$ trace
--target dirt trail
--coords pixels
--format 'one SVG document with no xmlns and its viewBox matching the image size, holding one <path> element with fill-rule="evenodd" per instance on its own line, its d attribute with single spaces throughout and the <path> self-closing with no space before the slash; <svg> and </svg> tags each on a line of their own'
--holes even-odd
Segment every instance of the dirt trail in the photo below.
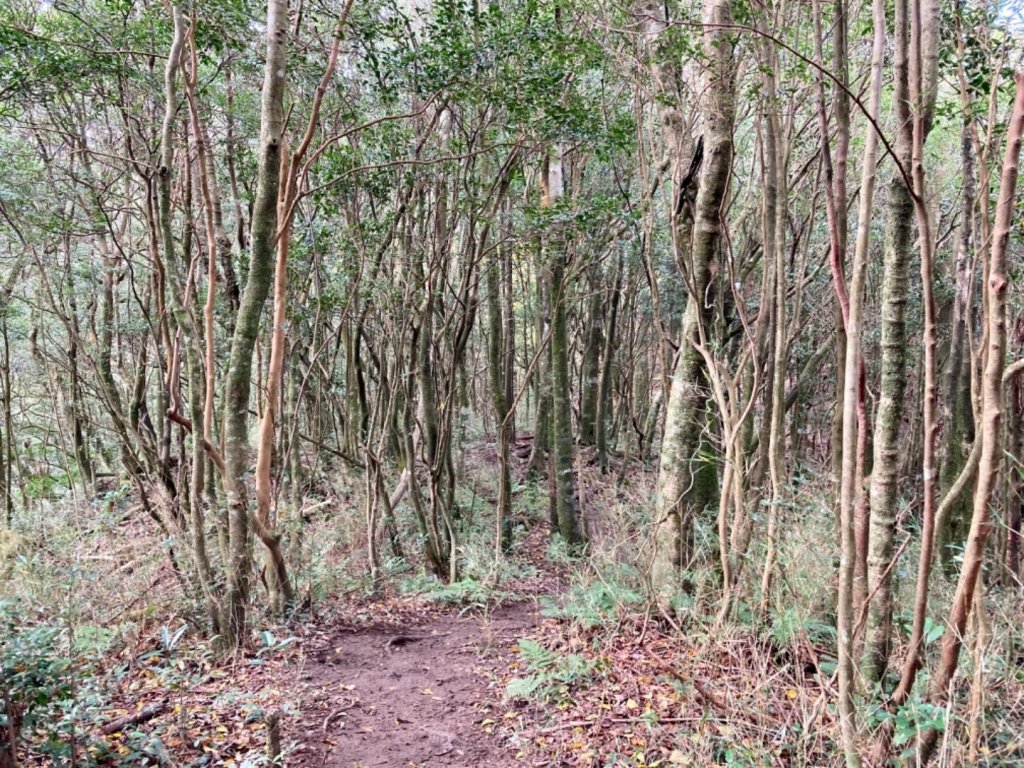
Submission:
<svg viewBox="0 0 1024 768">
<path fill-rule="evenodd" d="M 455 767 L 515 765 L 511 751 L 481 729 L 479 723 L 485 716 L 477 705 L 487 697 L 488 674 L 503 664 L 516 640 L 537 624 L 536 605 L 529 602 L 500 607 L 485 615 L 441 615 L 411 627 L 366 629 L 335 634 L 327 645 L 311 654 L 302 675 L 329 696 L 328 713 L 316 729 L 305 734 L 307 750 L 294 765 L 340 768 L 448 766 Z"/>
</svg>

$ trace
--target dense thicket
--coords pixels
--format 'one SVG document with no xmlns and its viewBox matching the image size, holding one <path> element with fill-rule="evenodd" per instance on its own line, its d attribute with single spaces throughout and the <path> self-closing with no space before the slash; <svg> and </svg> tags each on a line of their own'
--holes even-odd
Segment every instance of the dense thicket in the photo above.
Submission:
<svg viewBox="0 0 1024 768">
<path fill-rule="evenodd" d="M 219 0 L 192 4 L 121 0 L 43 3 L 9 0 L 0 12 L 0 491 L 6 540 L 32 539 L 35 521 L 59 506 L 87 516 L 122 508 L 159 531 L 184 597 L 200 606 L 210 632 L 229 645 L 248 642 L 253 607 L 279 613 L 296 604 L 295 569 L 307 568 L 313 517 L 352 532 L 373 585 L 404 561 L 456 583 L 467 565 L 466 453 L 494 444 L 489 547 L 498 563 L 523 531 L 513 494 L 536 482 L 550 499 L 550 532 L 582 559 L 609 533 L 579 487 L 585 465 L 622 484 L 635 469 L 656 473 L 655 494 L 628 522 L 643 545 L 630 550 L 653 603 L 668 617 L 703 611 L 711 622 L 772 622 L 792 597 L 834 627 L 839 744 L 850 767 L 886 759 L 914 737 L 909 760 L 930 760 L 950 707 L 973 725 L 985 707 L 951 686 L 967 641 L 977 688 L 988 656 L 1020 669 L 1012 637 L 996 648 L 985 602 L 1020 618 L 1024 434 L 1019 352 L 1024 341 L 1016 169 L 1024 118 L 1018 32 L 999 3 L 904 0 L 866 4 L 513 0 L 394 3 Z M 825 553 L 817 603 L 793 583 L 806 548 Z M 974 726 L 958 735 L 976 758 L 982 739 Z M 515 453 L 527 460 L 527 478 L 512 470 Z"/>
</svg>

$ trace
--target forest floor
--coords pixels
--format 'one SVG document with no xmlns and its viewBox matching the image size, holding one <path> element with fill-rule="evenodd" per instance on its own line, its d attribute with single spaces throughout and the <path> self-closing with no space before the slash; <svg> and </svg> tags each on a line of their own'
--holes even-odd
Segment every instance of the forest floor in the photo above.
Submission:
<svg viewBox="0 0 1024 768">
<path fill-rule="evenodd" d="M 75 637 L 98 650 L 84 653 L 77 667 L 91 670 L 78 686 L 74 749 L 92 758 L 82 764 L 107 767 L 256 768 L 267 765 L 268 723 L 278 720 L 284 765 L 299 768 L 534 766 L 639 766 L 787 765 L 796 740 L 806 752 L 821 754 L 835 722 L 824 702 L 832 682 L 816 668 L 816 650 L 802 634 L 775 648 L 753 633 L 731 631 L 710 637 L 695 626 L 677 628 L 654 613 L 635 586 L 639 576 L 609 541 L 608 530 L 621 538 L 627 528 L 615 515 L 625 491 L 586 467 L 582 496 L 595 549 L 588 563 L 559 555 L 539 518 L 545 513 L 525 495 L 519 501 L 531 515 L 498 583 L 477 578 L 451 586 L 414 573 L 383 583 L 376 594 L 338 587 L 281 624 L 254 615 L 262 630 L 249 647 L 224 658 L 175 609 L 179 600 L 174 578 L 159 555 L 133 578 L 150 586 L 141 591 L 116 587 L 123 574 L 114 566 L 107 580 L 86 583 L 100 601 L 111 593 L 124 595 L 120 616 L 143 600 L 152 604 L 121 631 L 116 621 L 98 616 L 76 626 Z M 103 546 L 154 549 L 150 534 L 135 522 L 110 528 Z M 24 766 L 54 765 L 43 730 L 25 740 Z M 645 476 L 628 481 L 629 503 L 643 504 L 649 490 Z"/>
<path fill-rule="evenodd" d="M 673 616 L 661 615 L 644 592 L 643 512 L 649 504 L 652 476 L 641 468 L 612 483 L 589 464 L 582 467 L 580 497 L 592 545 L 587 559 L 569 558 L 548 535 L 544 489 L 521 481 L 516 488 L 516 547 L 498 564 L 486 547 L 467 540 L 463 580 L 450 585 L 400 562 L 372 594 L 361 569 L 361 541 L 344 548 L 326 534 L 345 529 L 325 516 L 324 527 L 308 537 L 339 553 L 324 561 L 319 580 L 298 581 L 303 606 L 282 622 L 254 612 L 251 623 L 259 628 L 246 648 L 225 656 L 208 641 L 195 603 L 182 610 L 181 589 L 151 528 L 134 516 L 112 516 L 108 524 L 84 529 L 81 515 L 37 533 L 42 540 L 24 580 L 26 600 L 55 596 L 60 624 L 37 607 L 4 621 L 5 602 L 0 599 L 0 622 L 22 620 L 25 661 L 47 673 L 56 641 L 71 640 L 70 666 L 57 665 L 61 686 L 59 705 L 24 729 L 19 764 L 25 768 L 66 765 L 112 768 L 264 768 L 272 722 L 279 723 L 282 765 L 298 768 L 430 767 L 635 768 L 836 765 L 836 687 L 831 625 L 793 600 L 762 616 L 745 600 L 737 607 L 738 621 L 718 625 L 713 600 L 688 594 Z M 831 551 L 814 545 L 821 532 L 808 524 L 793 527 L 787 543 L 804 558 L 779 569 L 790 595 L 828 593 L 829 581 L 811 577 L 830 568 Z M 1005 674 L 998 679 L 1007 706 L 988 738 L 989 765 L 1024 765 L 1019 738 L 1021 682 Z M 489 541 L 490 487 L 484 481 L 472 486 L 466 513 Z M 799 572 L 817 552 L 823 563 L 809 575 Z M 481 449 L 472 465 L 486 468 L 494 459 Z"/>
<path fill-rule="evenodd" d="M 537 527 L 518 555 L 539 567 L 512 592 L 493 591 L 491 600 L 454 605 L 392 592 L 372 597 L 331 599 L 320 606 L 317 614 L 274 630 L 282 634 L 227 661 L 202 655 L 202 643 L 169 653 L 161 651 L 155 632 L 142 645 L 122 651 L 129 663 L 105 716 L 110 720 L 159 709 L 151 719 L 106 735 L 107 765 L 219 766 L 249 768 L 265 765 L 268 714 L 279 714 L 284 764 L 296 768 L 468 768 L 478 766 L 635 766 L 789 765 L 794 743 L 816 734 L 804 748 L 821 755 L 835 720 L 824 704 L 831 684 L 801 662 L 816 656 L 805 640 L 782 650 L 747 634 L 722 634 L 714 638 L 680 632 L 648 612 L 622 603 L 624 595 L 607 592 L 613 585 L 571 579 L 567 567 L 546 560 L 546 533 Z"/>
<path fill-rule="evenodd" d="M 316 682 L 324 697 L 307 708 L 306 717 L 293 725 L 293 737 L 299 739 L 303 730 L 310 739 L 290 765 L 307 767 L 368 768 L 375 766 L 515 766 L 514 755 L 486 726 L 494 721 L 493 701 L 496 671 L 507 664 L 518 638 L 537 626 L 536 608 L 532 602 L 519 602 L 477 615 L 440 614 L 410 626 L 383 626 L 338 634 L 308 653 L 310 658 L 303 675 Z"/>
<path fill-rule="evenodd" d="M 515 744 L 519 711 L 506 699 L 505 684 L 516 675 L 519 639 L 536 633 L 544 620 L 539 611 L 539 597 L 565 593 L 567 569 L 546 560 L 547 534 L 538 526 L 517 549 L 517 566 L 529 570 L 511 592 L 505 584 L 463 601 L 418 593 L 405 594 L 388 584 L 378 595 L 338 594 L 282 625 L 265 624 L 257 642 L 225 658 L 189 630 L 176 638 L 172 616 L 152 616 L 126 641 L 94 660 L 88 685 L 94 704 L 79 722 L 78 750 L 93 765 L 252 768 L 267 765 L 268 721 L 278 719 L 284 764 L 293 768 L 451 767 L 524 765 Z M 52 765 L 45 751 L 29 748 L 22 755 L 25 766 Z"/>
</svg>

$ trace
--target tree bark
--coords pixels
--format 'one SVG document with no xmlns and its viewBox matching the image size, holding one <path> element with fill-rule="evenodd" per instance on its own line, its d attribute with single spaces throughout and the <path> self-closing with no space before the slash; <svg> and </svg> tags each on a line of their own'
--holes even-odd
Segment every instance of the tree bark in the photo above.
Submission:
<svg viewBox="0 0 1024 768">
<path fill-rule="evenodd" d="M 554 471 L 555 509 L 559 534 L 568 546 L 575 549 L 585 542 L 580 520 L 576 483 L 572 427 L 568 327 L 569 297 L 566 275 L 568 260 L 568 249 L 563 226 L 555 221 L 545 243 L 546 257 L 550 272 L 551 326 L 552 438 L 552 466 Z M 543 206 L 549 209 L 558 209 L 563 193 L 564 156 L 562 147 L 556 144 L 548 153 L 543 174 Z"/>
<path fill-rule="evenodd" d="M 229 509 L 229 545 L 227 637 L 230 642 L 238 646 L 245 642 L 246 618 L 252 567 L 250 533 L 250 514 L 244 480 L 249 461 L 248 427 L 253 355 L 262 312 L 271 286 L 278 221 L 277 206 L 283 138 L 283 102 L 286 63 L 287 7 L 285 0 L 268 0 L 266 61 L 261 102 L 261 132 L 256 197 L 252 215 L 250 269 L 237 314 L 225 386 L 224 417 L 224 491 Z"/>
<path fill-rule="evenodd" d="M 892 557 L 897 501 L 897 485 L 901 450 L 899 438 L 903 412 L 906 371 L 906 332 L 907 274 L 911 236 L 912 199 L 907 177 L 896 168 L 889 190 L 889 206 L 884 247 L 881 307 L 881 350 L 879 394 L 875 418 L 870 498 L 870 535 L 868 547 L 869 589 L 870 595 L 863 672 L 868 686 L 880 680 L 888 666 L 893 596 L 889 563 Z M 896 0 L 894 37 L 894 106 L 897 130 L 895 145 L 896 159 L 905 171 L 909 172 L 913 139 L 909 99 L 909 10 L 907 0 Z"/>
<path fill-rule="evenodd" d="M 501 273 L 505 254 L 499 250 L 494 263 L 487 266 L 488 352 L 488 367 L 490 392 L 495 421 L 497 426 L 495 439 L 499 474 L 495 532 L 495 557 L 500 559 L 511 542 L 511 500 L 510 439 L 508 418 L 510 405 L 506 389 L 507 370 L 504 352 L 506 340 L 502 314 L 501 289 Z"/>
<path fill-rule="evenodd" d="M 866 420 L 862 415 L 858 396 L 863 390 L 863 341 L 862 334 L 864 295 L 869 255 L 871 221 L 876 175 L 876 163 L 879 135 L 870 130 L 865 145 L 858 216 L 846 328 L 847 333 L 842 419 L 843 454 L 840 491 L 840 530 L 841 555 L 837 618 L 840 683 L 840 723 L 846 764 L 852 768 L 862 764 L 857 742 L 856 712 L 853 699 L 855 640 L 853 636 L 854 581 L 856 569 L 855 506 L 861 480 L 858 470 L 858 445 L 863 443 L 862 430 L 866 429 Z M 886 0 L 874 0 L 871 7 L 874 28 L 868 113 L 874 120 L 879 117 L 886 43 Z M 868 573 L 870 582 L 873 561 L 868 557 Z M 888 561 L 879 561 L 883 569 Z M 887 650 L 888 635 L 883 642 Z"/>
<path fill-rule="evenodd" d="M 985 321 L 986 340 L 985 365 L 982 380 L 981 456 L 973 500 L 972 520 L 962 567 L 941 646 L 940 657 L 931 681 L 930 697 L 935 705 L 944 706 L 950 695 L 950 684 L 958 666 L 959 656 L 975 596 L 987 539 L 993 527 L 990 508 L 997 489 L 1002 458 L 1003 398 L 1003 373 L 1007 342 L 1007 291 L 1010 280 L 1007 261 L 1008 246 L 1012 230 L 1022 139 L 1024 135 L 1024 73 L 1016 74 L 1016 96 L 1008 127 L 992 243 L 987 266 Z M 938 732 L 932 729 L 921 734 L 918 746 L 922 766 L 928 762 L 937 744 Z"/>
<path fill-rule="evenodd" d="M 733 126 L 735 118 L 735 90 L 733 52 L 730 33 L 721 27 L 733 23 L 730 0 L 706 0 L 704 8 L 704 44 L 708 62 L 702 106 L 704 158 L 694 210 L 694 229 L 687 280 L 690 289 L 681 331 L 681 344 L 668 397 L 656 495 L 654 522 L 654 552 L 651 571 L 652 587 L 659 602 L 668 603 L 680 588 L 681 571 L 688 566 L 692 520 L 715 495 L 717 480 L 714 465 L 702 466 L 699 454 L 703 432 L 707 429 L 704 362 L 696 347 L 707 312 L 705 302 L 712 264 L 717 255 L 722 235 L 721 212 L 726 197 L 733 152 Z"/>
</svg>

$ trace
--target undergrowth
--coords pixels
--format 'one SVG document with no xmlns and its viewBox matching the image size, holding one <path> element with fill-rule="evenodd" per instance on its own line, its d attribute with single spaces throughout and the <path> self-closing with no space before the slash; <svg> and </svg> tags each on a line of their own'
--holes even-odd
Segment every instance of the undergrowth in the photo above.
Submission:
<svg viewBox="0 0 1024 768">
<path fill-rule="evenodd" d="M 519 698 L 558 703 L 566 701 L 574 688 L 593 683 L 601 664 L 580 654 L 560 654 L 528 638 L 521 638 L 517 644 L 517 650 L 528 674 L 513 679 L 506 684 L 506 696 L 511 699 Z"/>
</svg>

